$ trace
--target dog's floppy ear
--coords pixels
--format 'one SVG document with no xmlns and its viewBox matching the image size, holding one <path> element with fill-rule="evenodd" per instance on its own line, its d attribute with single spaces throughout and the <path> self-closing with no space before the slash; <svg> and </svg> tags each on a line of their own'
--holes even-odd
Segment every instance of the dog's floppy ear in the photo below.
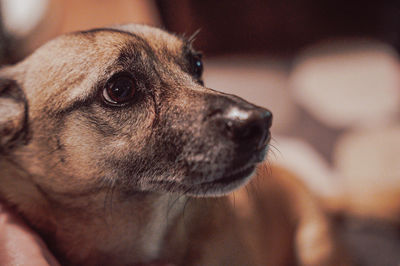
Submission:
<svg viewBox="0 0 400 266">
<path fill-rule="evenodd" d="M 6 151 L 12 147 L 18 141 L 26 138 L 27 128 L 26 129 L 27 119 L 27 103 L 23 92 L 20 88 L 15 80 L 0 77 L 0 153 Z"/>
</svg>

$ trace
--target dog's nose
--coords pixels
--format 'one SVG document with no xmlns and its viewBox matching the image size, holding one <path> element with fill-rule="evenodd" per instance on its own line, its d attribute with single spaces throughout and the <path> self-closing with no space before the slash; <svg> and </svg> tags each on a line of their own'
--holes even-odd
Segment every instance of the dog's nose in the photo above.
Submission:
<svg viewBox="0 0 400 266">
<path fill-rule="evenodd" d="M 236 107 L 231 107 L 222 117 L 226 126 L 227 132 L 229 137 L 235 141 L 241 144 L 255 144 L 257 148 L 263 147 L 269 139 L 270 135 L 269 130 L 272 124 L 272 113 L 266 109 L 260 108 L 256 108 L 245 110 L 240 109 Z"/>
<path fill-rule="evenodd" d="M 217 112 L 214 112 L 215 115 L 212 119 L 221 130 L 223 134 L 241 146 L 247 147 L 250 145 L 255 148 L 261 148 L 265 146 L 270 136 L 269 130 L 272 124 L 272 113 L 265 109 L 259 107 L 243 108 L 233 106 L 222 111 L 220 108 Z"/>
</svg>

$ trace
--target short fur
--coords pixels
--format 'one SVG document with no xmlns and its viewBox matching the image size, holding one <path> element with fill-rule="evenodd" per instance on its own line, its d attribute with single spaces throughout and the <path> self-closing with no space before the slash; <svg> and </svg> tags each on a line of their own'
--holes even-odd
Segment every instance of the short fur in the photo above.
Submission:
<svg viewBox="0 0 400 266">
<path fill-rule="evenodd" d="M 220 93 L 204 87 L 201 79 L 191 74 L 190 57 L 196 53 L 190 42 L 159 29 L 141 25 L 126 25 L 67 34 L 47 43 L 21 63 L 1 69 L 0 100 L 0 197 L 16 209 L 45 240 L 50 248 L 64 265 L 129 265 L 159 261 L 183 265 L 291 265 L 295 262 L 304 265 L 337 265 L 337 251 L 330 230 L 329 223 L 307 191 L 290 174 L 275 168 L 268 175 L 263 164 L 259 165 L 258 176 L 248 188 L 248 195 L 242 190 L 229 196 L 223 196 L 247 183 L 255 167 L 263 158 L 268 146 L 260 150 L 238 151 L 238 144 L 232 137 L 226 136 L 225 124 L 218 123 L 226 113 L 265 111 L 235 96 Z M 120 72 L 128 72 L 134 76 L 137 91 L 134 100 L 123 106 L 106 105 L 101 93 L 111 76 Z"/>
</svg>

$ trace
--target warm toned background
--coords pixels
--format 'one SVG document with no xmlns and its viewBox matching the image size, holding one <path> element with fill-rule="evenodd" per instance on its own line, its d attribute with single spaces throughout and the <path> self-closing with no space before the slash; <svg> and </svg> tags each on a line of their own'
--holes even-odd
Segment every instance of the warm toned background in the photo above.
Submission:
<svg viewBox="0 0 400 266">
<path fill-rule="evenodd" d="M 338 231 L 346 241 L 359 265 L 400 265 L 400 67 L 398 53 L 400 46 L 400 5 L 394 1 L 271 1 L 258 0 L 250 1 L 228 0 L 211 1 L 169 0 L 150 1 L 138 0 L 2 0 L 0 58 L 3 63 L 10 63 L 22 58 L 45 41 L 61 33 L 119 23 L 136 22 L 161 26 L 181 34 L 189 35 L 200 29 L 195 45 L 205 53 L 205 85 L 215 89 L 239 95 L 257 104 L 271 109 L 274 114 L 273 147 L 269 160 L 292 169 L 320 200 L 327 210 L 337 221 Z"/>
</svg>

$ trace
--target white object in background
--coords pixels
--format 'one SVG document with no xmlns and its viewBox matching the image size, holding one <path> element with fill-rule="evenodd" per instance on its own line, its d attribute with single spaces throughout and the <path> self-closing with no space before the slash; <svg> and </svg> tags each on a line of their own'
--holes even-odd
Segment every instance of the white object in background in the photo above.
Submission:
<svg viewBox="0 0 400 266">
<path fill-rule="evenodd" d="M 332 42 L 311 47 L 298 58 L 290 78 L 291 85 L 296 101 L 313 115 L 317 119 L 324 124 L 334 128 L 340 128 L 352 126 L 372 127 L 389 124 L 396 119 L 400 109 L 400 68 L 397 54 L 391 47 L 377 42 L 348 40 L 344 42 Z"/>
<path fill-rule="evenodd" d="M 46 12 L 49 0 L 1 0 L 2 15 L 4 26 L 6 31 L 14 36 L 21 38 L 29 34 L 39 23 Z"/>
<path fill-rule="evenodd" d="M 313 192 L 321 198 L 328 199 L 340 198 L 343 191 L 341 178 L 335 174 L 328 164 L 311 145 L 301 139 L 277 136 L 273 138 L 271 150 L 268 155 L 267 161 L 280 165 L 295 173 L 304 184 Z"/>
<path fill-rule="evenodd" d="M 341 175 L 349 202 L 349 208 L 353 211 L 359 214 L 370 214 L 377 215 L 382 217 L 399 219 L 398 214 L 400 211 L 400 125 L 396 125 L 388 128 L 376 128 L 368 130 L 355 130 L 346 134 L 339 139 L 334 152 L 334 161 L 337 170 Z"/>
</svg>

